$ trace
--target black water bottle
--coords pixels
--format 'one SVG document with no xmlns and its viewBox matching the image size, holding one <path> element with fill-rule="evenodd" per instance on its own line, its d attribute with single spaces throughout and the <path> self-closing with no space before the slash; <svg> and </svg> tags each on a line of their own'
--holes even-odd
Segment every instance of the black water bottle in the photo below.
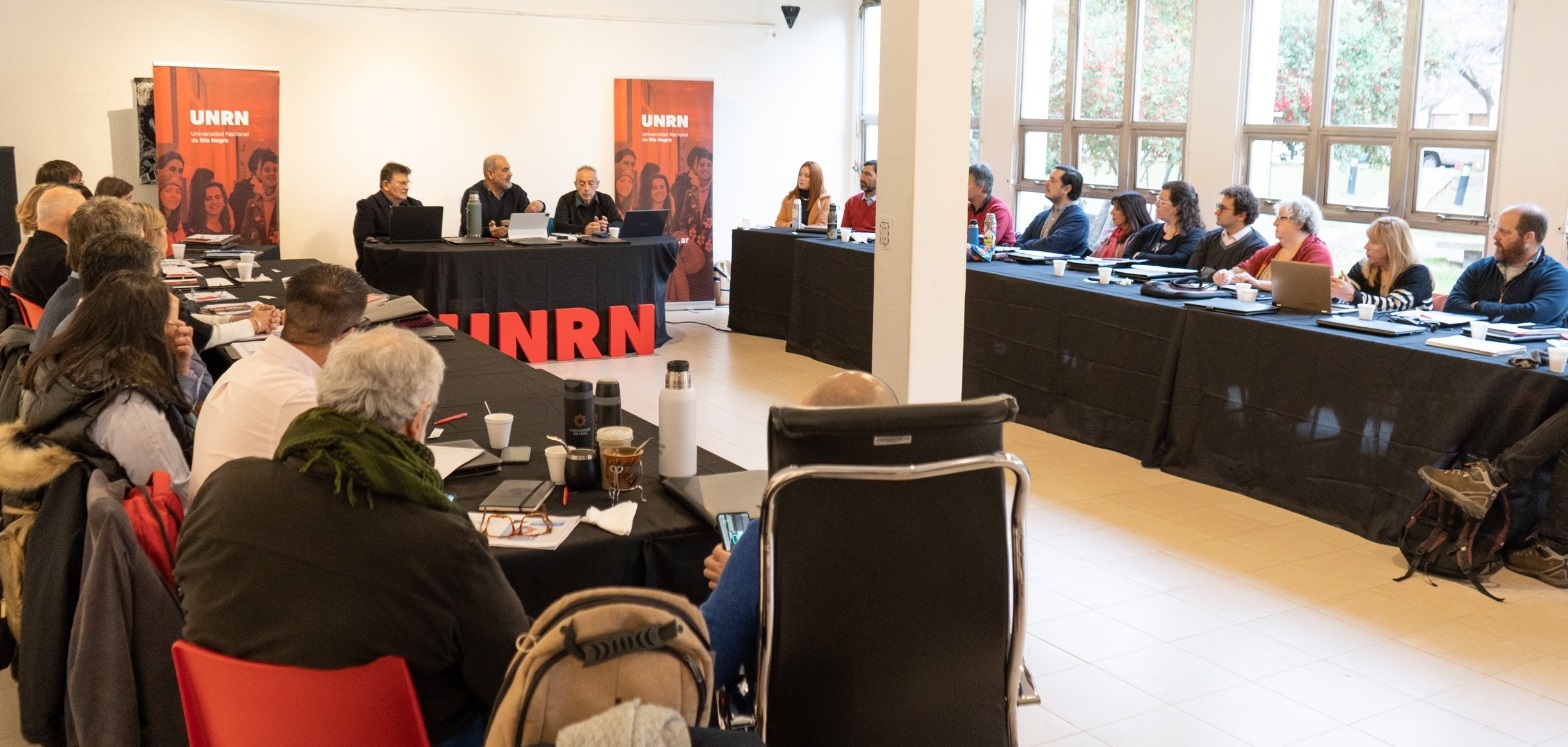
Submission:
<svg viewBox="0 0 1568 747">
<path fill-rule="evenodd" d="M 594 445 L 595 426 L 593 400 L 593 385 L 585 380 L 569 379 L 564 382 L 564 439 L 570 446 L 593 449 Z"/>
<path fill-rule="evenodd" d="M 596 428 L 621 425 L 622 417 L 621 399 L 619 381 L 611 379 L 599 379 L 596 384 L 594 396 L 594 416 Z"/>
</svg>

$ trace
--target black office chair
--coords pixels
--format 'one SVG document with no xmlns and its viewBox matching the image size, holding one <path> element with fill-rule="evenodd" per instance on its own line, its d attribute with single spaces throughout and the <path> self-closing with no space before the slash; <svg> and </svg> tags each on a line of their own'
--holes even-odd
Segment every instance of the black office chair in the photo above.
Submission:
<svg viewBox="0 0 1568 747">
<path fill-rule="evenodd" d="M 1028 470 L 1018 458 L 1002 451 L 1002 425 L 1017 414 L 1016 402 L 1008 395 L 959 403 L 858 408 L 774 408 L 770 413 L 769 454 L 772 476 L 763 502 L 757 725 L 764 741 L 774 747 L 850 745 L 1015 745 L 1024 627 L 1022 518 L 1029 484 Z M 1015 477 L 1011 498 L 1007 492 L 1007 472 Z"/>
</svg>

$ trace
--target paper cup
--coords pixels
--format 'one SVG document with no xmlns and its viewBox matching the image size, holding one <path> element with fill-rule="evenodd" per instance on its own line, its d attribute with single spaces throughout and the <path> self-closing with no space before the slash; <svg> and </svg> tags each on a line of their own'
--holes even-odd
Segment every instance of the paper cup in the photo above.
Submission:
<svg viewBox="0 0 1568 747">
<path fill-rule="evenodd" d="M 489 439 L 490 447 L 497 450 L 505 448 L 509 445 L 510 434 L 513 423 L 513 415 L 509 413 L 492 413 L 485 416 L 485 422 Z"/>
<path fill-rule="evenodd" d="M 1056 276 L 1063 276 L 1066 270 L 1067 264 L 1066 260 L 1062 259 L 1057 259 L 1052 261 L 1053 273 Z"/>
<path fill-rule="evenodd" d="M 251 251 L 241 251 L 239 262 L 247 262 L 254 263 L 258 253 Z"/>
<path fill-rule="evenodd" d="M 1374 317 L 1376 306 L 1371 303 L 1357 304 L 1358 317 L 1362 320 L 1372 320 Z"/>
<path fill-rule="evenodd" d="M 1470 332 L 1473 339 L 1483 341 L 1487 339 L 1487 335 L 1490 325 L 1488 321 L 1472 321 L 1470 324 Z"/>
<path fill-rule="evenodd" d="M 550 480 L 557 485 L 564 485 L 566 481 L 565 474 L 565 466 L 567 454 L 566 446 L 552 445 L 545 450 Z"/>
<path fill-rule="evenodd" d="M 1554 373 L 1563 373 L 1568 366 L 1568 347 L 1552 347 L 1548 349 L 1548 357 L 1550 370 Z"/>
<path fill-rule="evenodd" d="M 182 260 L 185 258 L 186 248 L 186 244 L 182 243 L 174 243 L 172 246 L 172 259 Z"/>
<path fill-rule="evenodd" d="M 751 220 L 748 218 L 741 218 L 741 228 L 744 230 L 749 230 L 751 227 Z"/>
<path fill-rule="evenodd" d="M 252 280 L 256 267 L 255 262 L 241 262 L 237 264 L 237 270 L 241 281 L 248 281 Z"/>
<path fill-rule="evenodd" d="M 1257 301 L 1259 290 L 1249 286 L 1247 287 L 1238 287 L 1236 291 L 1238 300 L 1245 303 L 1252 303 Z"/>
<path fill-rule="evenodd" d="M 612 226 L 608 228 L 609 236 L 612 238 L 619 238 L 620 231 L 620 227 L 616 226 Z"/>
<path fill-rule="evenodd" d="M 1101 285 L 1105 285 L 1109 284 L 1112 276 L 1112 268 L 1107 266 L 1102 266 L 1098 268 L 1098 280 Z"/>
</svg>

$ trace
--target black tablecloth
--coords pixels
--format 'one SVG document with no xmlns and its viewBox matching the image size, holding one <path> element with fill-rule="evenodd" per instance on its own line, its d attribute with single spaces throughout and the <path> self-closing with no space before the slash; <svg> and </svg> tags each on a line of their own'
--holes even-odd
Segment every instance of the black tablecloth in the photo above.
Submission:
<svg viewBox="0 0 1568 747">
<path fill-rule="evenodd" d="M 732 234 L 729 328 L 737 332 L 780 339 L 787 339 L 790 326 L 796 251 L 795 246 L 797 235 L 788 229 L 735 229 Z"/>
<path fill-rule="evenodd" d="M 469 246 L 442 243 L 402 244 L 367 243 L 360 254 L 365 279 L 373 286 L 388 293 L 413 296 L 434 314 L 458 314 L 461 329 L 467 330 L 470 314 L 531 311 L 575 307 L 592 309 L 600 315 L 601 327 L 595 342 L 602 353 L 608 351 L 608 308 L 625 305 L 635 311 L 639 304 L 654 304 L 656 346 L 668 342 L 664 309 L 666 282 L 675 268 L 679 244 L 668 236 L 633 240 L 627 245 L 593 246 L 571 244 L 555 247 L 523 247 L 503 243 Z M 552 323 L 549 351 L 555 355 L 554 328 Z M 496 322 L 490 322 L 491 335 L 495 334 Z"/>
<path fill-rule="evenodd" d="M 819 239 L 798 239 L 795 245 L 790 322 L 785 351 L 807 356 L 839 367 L 870 371 L 872 356 L 872 322 L 874 291 L 874 253 L 870 246 Z"/>
<path fill-rule="evenodd" d="M 698 603 L 708 595 L 701 562 L 718 542 L 717 531 L 659 485 L 656 439 L 645 450 L 643 490 L 648 500 L 640 502 L 631 536 L 620 537 L 588 524 L 581 524 L 559 549 L 548 551 L 496 548 L 494 553 L 530 615 L 538 615 L 553 601 L 573 591 L 607 585 L 649 586 L 681 593 Z M 493 410 L 515 415 L 510 444 L 533 446 L 534 458 L 526 465 L 505 465 L 499 473 L 447 480 L 447 486 L 464 508 L 473 509 L 504 479 L 549 479 L 544 449 L 551 444 L 543 436 L 563 433 L 562 381 L 556 376 L 509 357 L 459 332 L 454 340 L 434 343 L 446 363 L 446 373 L 434 419 L 467 412 L 467 417 L 442 425 L 443 435 L 429 442 L 436 445 L 469 438 L 483 446 L 489 443 L 483 420 L 486 401 Z M 564 507 L 558 490 L 544 506 L 552 515 L 583 515 L 590 507 L 609 508 L 609 496 L 602 490 L 575 492 Z M 255 300 L 261 295 L 276 295 L 275 304 L 282 306 L 282 285 L 274 282 L 248 285 L 233 292 L 243 300 Z M 737 471 L 738 467 L 700 449 L 698 471 L 704 474 Z M 264 265 L 272 278 L 285 277 L 316 260 L 285 260 Z M 658 436 L 656 427 L 626 412 L 622 424 L 632 427 L 637 440 Z"/>
</svg>

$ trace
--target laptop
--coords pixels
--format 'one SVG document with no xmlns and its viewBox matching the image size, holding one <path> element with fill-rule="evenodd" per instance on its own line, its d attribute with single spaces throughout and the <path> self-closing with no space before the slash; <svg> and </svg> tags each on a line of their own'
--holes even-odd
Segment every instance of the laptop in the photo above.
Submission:
<svg viewBox="0 0 1568 747">
<path fill-rule="evenodd" d="M 1277 313 L 1279 309 L 1274 304 L 1263 302 L 1244 302 L 1234 298 L 1216 298 L 1190 301 L 1185 304 L 1186 307 L 1244 316 L 1270 314 Z"/>
<path fill-rule="evenodd" d="M 549 237 L 550 216 L 546 213 L 512 213 L 508 226 L 508 237 L 504 240 L 509 243 L 528 246 L 555 246 L 559 243 Z"/>
<path fill-rule="evenodd" d="M 1329 316 L 1316 319 L 1316 323 L 1320 326 L 1392 337 L 1423 333 L 1428 331 L 1421 327 L 1378 320 L 1363 320 L 1357 317 Z"/>
<path fill-rule="evenodd" d="M 1333 309 L 1330 286 L 1332 270 L 1328 265 L 1291 261 L 1273 261 L 1270 266 L 1272 284 L 1271 295 L 1274 305 L 1284 308 L 1301 310 L 1316 313 L 1330 313 Z"/>
<path fill-rule="evenodd" d="M 769 477 L 767 470 L 747 471 L 664 479 L 663 484 L 697 513 L 715 524 L 720 513 L 745 512 L 753 519 L 760 519 L 760 508 Z"/>
<path fill-rule="evenodd" d="M 441 229 L 444 209 L 440 206 L 403 206 L 391 208 L 389 232 L 385 240 L 388 243 L 412 243 L 439 242 L 441 238 Z"/>
<path fill-rule="evenodd" d="M 624 215 L 619 236 L 624 239 L 637 238 L 657 237 L 665 234 L 665 228 L 670 211 L 666 209 L 652 209 L 648 210 L 635 210 L 627 211 Z"/>
<path fill-rule="evenodd" d="M 1141 264 L 1128 267 L 1121 267 L 1113 270 L 1113 275 L 1132 279 L 1139 282 L 1145 282 L 1149 280 L 1171 278 L 1198 274 L 1198 270 L 1181 267 L 1167 267 Z"/>
</svg>

